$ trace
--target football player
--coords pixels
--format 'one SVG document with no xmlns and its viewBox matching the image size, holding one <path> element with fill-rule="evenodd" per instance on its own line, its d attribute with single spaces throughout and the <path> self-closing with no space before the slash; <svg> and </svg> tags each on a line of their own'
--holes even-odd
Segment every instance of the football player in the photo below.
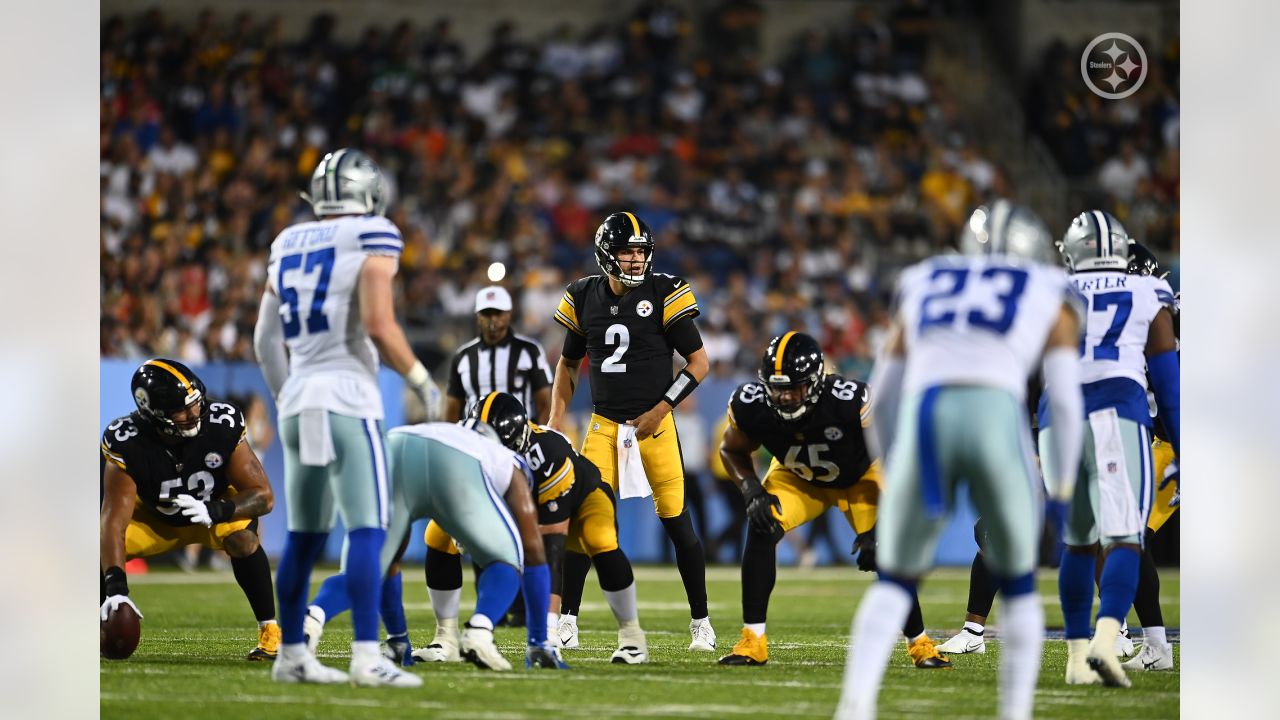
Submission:
<svg viewBox="0 0 1280 720">
<path fill-rule="evenodd" d="M 1085 432 L 1084 449 L 1066 528 L 1066 549 L 1058 575 L 1068 649 L 1066 683 L 1130 687 L 1130 682 L 1113 649 L 1135 596 L 1140 574 L 1142 545 L 1153 491 L 1152 420 L 1147 397 L 1148 381 L 1153 390 L 1159 417 L 1176 456 L 1178 450 L 1180 405 L 1179 367 L 1172 311 L 1177 304 L 1168 282 L 1155 276 L 1126 274 L 1129 261 L 1129 237 L 1118 221 L 1108 213 L 1094 209 L 1075 217 L 1060 246 L 1074 285 L 1087 301 L 1082 356 Z M 1053 462 L 1059 417 L 1042 399 L 1040 413 L 1041 457 Z M 1103 566 L 1098 580 L 1100 603 L 1091 641 L 1089 636 L 1096 564 Z"/>
<path fill-rule="evenodd" d="M 874 431 L 885 450 L 885 477 L 877 530 L 879 579 L 862 598 L 854 619 L 837 718 L 872 718 L 890 650 L 916 595 L 919 580 L 933 563 L 936 547 L 959 485 L 965 482 L 986 529 L 985 558 L 1002 592 L 1002 643 L 999 674 L 999 715 L 1003 718 L 1031 718 L 1045 626 L 1043 608 L 1034 583 L 1044 505 L 1030 441 L 1025 397 L 1028 379 L 1042 364 L 1047 398 L 1059 420 L 1044 470 L 1056 527 L 1070 493 L 1082 442 L 1078 295 L 1057 263 L 1049 233 L 1033 212 L 1002 199 L 973 211 L 959 240 L 963 255 L 941 255 L 907 268 L 900 277 L 893 323 L 869 384 L 876 389 Z"/>
<path fill-rule="evenodd" d="M 382 552 L 382 567 L 387 569 L 381 613 L 388 632 L 388 657 L 409 666 L 423 651 L 414 654 L 408 642 L 399 565 L 413 521 L 427 517 L 465 544 L 481 571 L 478 582 L 476 609 L 458 637 L 457 622 L 461 583 L 461 564 L 457 564 L 458 591 L 448 601 L 452 607 L 442 610 L 437 595 L 431 595 L 438 612 L 451 620 L 454 661 L 464 658 L 481 669 L 504 671 L 513 668 L 494 644 L 494 625 L 522 590 L 525 598 L 527 634 L 526 667 L 563 669 L 554 641 L 549 641 L 547 624 L 550 576 L 538 530 L 527 465 L 519 456 L 502 446 L 493 427 L 472 417 L 458 423 L 429 423 L 395 428 L 388 433 L 388 452 L 395 496 L 388 541 Z M 347 576 L 343 573 L 327 578 L 308 611 L 305 635 L 313 653 L 325 623 L 350 607 Z"/>
<path fill-rule="evenodd" d="M 654 239 L 648 226 L 630 211 L 609 215 L 599 227 L 594 238 L 595 258 L 603 273 L 570 283 L 553 318 L 567 329 L 562 354 L 556 368 L 548 426 L 564 433 L 567 409 L 575 391 L 582 359 L 588 358 L 593 409 L 581 453 L 599 469 L 603 480 L 620 498 L 653 494 L 656 512 L 675 549 L 676 561 L 690 608 L 691 651 L 714 652 L 716 639 L 708 614 L 704 552 L 685 504 L 685 480 L 679 440 L 671 410 L 696 388 L 710 367 L 694 318 L 700 313 L 692 287 L 682 278 L 653 272 Z M 559 639 L 568 647 L 575 643 L 577 615 L 590 559 L 584 553 L 567 553 Z M 672 378 L 672 351 L 686 359 L 685 367 Z"/>
<path fill-rule="evenodd" d="M 249 660 L 274 660 L 280 642 L 268 558 L 259 541 L 257 518 L 272 511 L 274 493 L 256 455 L 245 440 L 245 419 L 240 409 L 228 402 L 209 402 L 203 382 L 188 368 L 175 360 L 156 358 L 144 362 L 132 376 L 131 389 L 137 410 L 110 423 L 102 436 L 101 451 L 106 460 L 100 528 L 100 561 L 103 572 L 102 621 L 122 603 L 138 609 L 130 598 L 124 566 L 126 558 L 151 556 L 193 544 L 228 552 L 236 580 L 244 592 L 259 625 L 258 644 L 248 655 Z"/>
<path fill-rule="evenodd" d="M 773 339 L 765 350 L 758 373 L 759 382 L 742 384 L 730 399 L 727 425 L 719 449 L 724 465 L 742 492 L 750 525 L 742 558 L 742 600 L 744 624 L 738 644 L 718 662 L 724 665 L 764 665 L 768 659 L 766 612 L 776 578 L 776 544 L 786 533 L 837 507 L 858 535 L 859 569 L 875 572 L 874 531 L 880 487 L 880 466 L 867 449 L 863 431 L 871 420 L 867 385 L 824 371 L 824 356 L 815 338 L 793 330 Z M 913 606 L 904 628 L 910 657 L 918 668 L 946 668 L 952 666 L 925 633 L 918 600 Z M 763 444 L 773 457 L 762 484 L 750 455 Z"/>
<path fill-rule="evenodd" d="M 361 686 L 416 687 L 422 679 L 398 670 L 378 652 L 378 624 L 382 575 L 379 560 L 390 516 L 387 464 L 382 427 L 383 407 L 377 376 L 380 363 L 390 365 L 423 399 L 430 420 L 439 412 L 439 392 L 428 371 L 413 353 L 395 316 L 392 283 L 404 245 L 398 228 L 384 217 L 388 195 L 379 166 L 358 150 L 341 149 L 325 155 L 312 174 L 308 199 L 318 220 L 290 225 L 273 240 L 254 338 L 255 353 L 278 406 L 280 435 L 285 451 L 285 482 L 289 533 L 277 573 L 283 643 L 272 677 L 282 683 L 343 683 L 348 675 L 320 664 L 306 648 L 303 626 L 310 573 L 326 542 L 337 510 L 347 531 L 347 569 L 351 594 L 353 634 L 350 681 Z"/>
</svg>

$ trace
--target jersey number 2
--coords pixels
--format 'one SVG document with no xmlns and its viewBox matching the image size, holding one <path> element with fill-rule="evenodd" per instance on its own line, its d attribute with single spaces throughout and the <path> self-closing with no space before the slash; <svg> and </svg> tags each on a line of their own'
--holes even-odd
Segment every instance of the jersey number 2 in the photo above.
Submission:
<svg viewBox="0 0 1280 720">
<path fill-rule="evenodd" d="M 626 325 L 618 323 L 608 327 L 605 334 L 605 345 L 618 345 L 613 353 L 601 363 L 601 371 L 608 373 L 625 373 L 627 369 L 626 363 L 620 362 L 629 347 L 629 332 Z"/>
<path fill-rule="evenodd" d="M 320 273 L 310 304 L 310 309 L 306 319 L 306 328 L 308 335 L 327 331 L 330 327 L 323 308 L 335 259 L 335 249 L 329 246 L 306 254 L 289 255 L 281 258 L 278 274 L 278 282 L 281 298 L 288 307 L 288 316 L 283 319 L 283 328 L 285 339 L 292 339 L 301 333 L 301 319 L 299 315 L 299 289 L 285 285 L 285 273 L 302 267 L 304 274 L 310 274 L 318 268 Z"/>
</svg>

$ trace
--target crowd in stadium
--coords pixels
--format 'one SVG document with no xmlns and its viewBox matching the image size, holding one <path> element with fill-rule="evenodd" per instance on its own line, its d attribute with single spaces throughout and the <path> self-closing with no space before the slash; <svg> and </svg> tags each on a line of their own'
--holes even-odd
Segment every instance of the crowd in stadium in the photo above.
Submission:
<svg viewBox="0 0 1280 720">
<path fill-rule="evenodd" d="M 589 244 L 600 219 L 617 209 L 635 210 L 657 235 L 656 270 L 683 274 L 697 288 L 705 315 L 698 321 L 716 374 L 753 371 L 765 341 L 789 328 L 806 328 L 840 370 L 864 377 L 886 326 L 892 271 L 953 241 L 960 221 L 978 200 L 1012 193 L 1006 172 L 971 143 L 951 92 L 927 74 L 933 16 L 922 3 L 861 6 L 847 26 L 804 32 L 777 66 L 760 62 L 764 10 L 750 2 L 723 2 L 703 19 L 648 1 L 617 23 L 559 29 L 535 41 L 509 22 L 496 23 L 488 46 L 468 53 L 445 18 L 426 28 L 405 21 L 367 28 L 354 44 L 339 41 L 335 17 L 318 15 L 302 40 L 285 39 L 279 18 L 205 12 L 194 25 L 175 24 L 158 11 L 103 21 L 101 72 L 101 347 L 103 356 L 139 358 L 159 354 L 190 362 L 252 359 L 251 340 L 269 243 L 281 229 L 311 213 L 297 194 L 324 151 L 341 146 L 361 147 L 383 167 L 395 189 L 390 216 L 406 237 L 398 284 L 404 321 L 419 355 L 435 368 L 472 332 L 472 303 L 492 261 L 503 261 L 516 302 L 518 331 L 542 339 L 554 363 L 563 333 L 551 320 L 566 281 L 596 271 Z M 1144 105 L 1111 104 L 1127 115 L 1105 115 L 1087 92 L 1032 81 L 1027 111 L 1070 176 L 1097 176 L 1118 216 L 1158 249 L 1176 252 L 1177 154 L 1176 91 L 1164 85 L 1157 65 Z M 1054 45 L 1041 70 L 1047 79 L 1070 65 L 1071 53 Z"/>
</svg>

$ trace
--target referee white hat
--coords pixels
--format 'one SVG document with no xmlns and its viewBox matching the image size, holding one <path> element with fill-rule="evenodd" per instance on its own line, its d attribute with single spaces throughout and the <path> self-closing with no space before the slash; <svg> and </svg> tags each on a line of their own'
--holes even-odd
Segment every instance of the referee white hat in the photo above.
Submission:
<svg viewBox="0 0 1280 720">
<path fill-rule="evenodd" d="M 479 313 L 484 310 L 491 309 L 507 312 L 512 311 L 512 299 L 507 290 L 500 286 L 488 286 L 478 291 L 476 298 L 475 312 Z"/>
</svg>

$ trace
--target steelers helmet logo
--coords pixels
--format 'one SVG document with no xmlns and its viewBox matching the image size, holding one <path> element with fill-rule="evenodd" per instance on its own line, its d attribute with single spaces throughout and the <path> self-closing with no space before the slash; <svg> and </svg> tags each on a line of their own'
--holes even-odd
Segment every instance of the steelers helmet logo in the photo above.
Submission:
<svg viewBox="0 0 1280 720">
<path fill-rule="evenodd" d="M 135 401 L 139 408 L 145 411 L 149 410 L 150 406 L 150 400 L 149 395 L 146 389 L 142 387 L 138 387 L 134 392 Z"/>
<path fill-rule="evenodd" d="M 637 314 L 641 317 L 647 317 L 653 312 L 653 306 L 651 302 L 647 300 L 643 300 L 638 303 L 636 308 Z"/>
<path fill-rule="evenodd" d="M 843 436 L 843 431 L 833 425 L 824 429 L 824 435 L 827 440 L 834 442 L 840 440 Z"/>
<path fill-rule="evenodd" d="M 548 510 L 553 513 L 558 510 L 558 503 L 555 501 L 551 501 L 548 505 Z"/>
<path fill-rule="evenodd" d="M 223 462 L 221 455 L 215 452 L 210 452 L 205 456 L 204 461 L 207 467 L 211 469 L 215 469 L 221 466 Z"/>
</svg>

